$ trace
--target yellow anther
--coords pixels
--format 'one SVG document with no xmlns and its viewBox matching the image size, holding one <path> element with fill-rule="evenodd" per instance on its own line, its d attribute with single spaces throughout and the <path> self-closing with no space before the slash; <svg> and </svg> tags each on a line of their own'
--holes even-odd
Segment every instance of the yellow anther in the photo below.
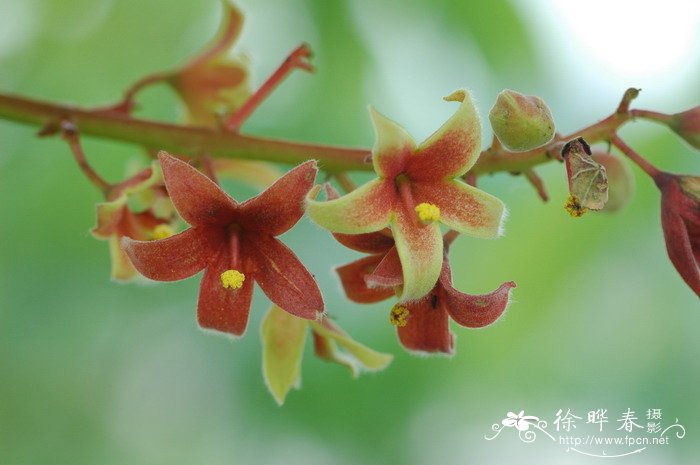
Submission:
<svg viewBox="0 0 700 465">
<path fill-rule="evenodd" d="M 406 326 L 410 314 L 409 310 L 405 307 L 398 304 L 391 309 L 389 320 L 391 324 L 398 327 L 402 327 Z"/>
<path fill-rule="evenodd" d="M 238 289 L 242 287 L 245 280 L 245 275 L 237 270 L 227 270 L 221 274 L 221 278 L 222 286 L 227 289 Z"/>
<path fill-rule="evenodd" d="M 152 231 L 151 235 L 154 240 L 164 239 L 173 236 L 175 233 L 174 229 L 170 225 L 166 224 L 158 224 Z"/>
<path fill-rule="evenodd" d="M 573 195 L 570 195 L 564 207 L 567 212 L 573 217 L 578 218 L 585 214 L 588 210 L 587 208 L 582 206 L 579 201 L 577 197 Z"/>
<path fill-rule="evenodd" d="M 415 208 L 421 222 L 428 223 L 438 221 L 440 218 L 440 211 L 439 207 L 433 204 L 429 203 L 419 203 Z"/>
</svg>

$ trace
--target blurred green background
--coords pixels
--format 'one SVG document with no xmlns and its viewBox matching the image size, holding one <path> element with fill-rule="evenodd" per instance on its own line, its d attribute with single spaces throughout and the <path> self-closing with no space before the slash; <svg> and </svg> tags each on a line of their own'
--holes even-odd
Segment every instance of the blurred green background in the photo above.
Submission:
<svg viewBox="0 0 700 465">
<path fill-rule="evenodd" d="M 571 219 L 561 207 L 566 198 L 563 166 L 553 163 L 541 169 L 553 201 L 543 205 L 523 178 L 500 174 L 479 181 L 482 188 L 503 198 L 510 210 L 506 236 L 493 242 L 463 237 L 454 246 L 452 260 L 457 288 L 470 293 L 486 293 L 505 280 L 517 281 L 514 302 L 500 323 L 479 331 L 456 327 L 457 353 L 453 359 L 412 357 L 402 351 L 386 318 L 390 302 L 361 307 L 347 302 L 329 268 L 358 257 L 305 220 L 284 238 L 320 280 L 330 314 L 360 341 L 397 356 L 387 371 L 353 380 L 343 368 L 306 356 L 303 365 L 303 390 L 291 392 L 284 407 L 277 407 L 262 382 L 258 325 L 269 304 L 257 291 L 247 336 L 237 342 L 199 332 L 194 321 L 198 278 L 170 284 L 120 285 L 110 282 L 107 245 L 90 237 L 98 193 L 82 178 L 63 142 L 34 138 L 35 129 L 0 120 L 0 464 L 336 464 L 599 463 L 541 439 L 527 446 L 509 430 L 492 443 L 483 439 L 508 411 L 524 411 L 551 422 L 559 408 L 584 416 L 589 409 L 608 408 L 612 431 L 621 412 L 631 407 L 642 420 L 647 409 L 663 408 L 665 425 L 677 420 L 687 427 L 687 437 L 624 459 L 629 463 L 695 463 L 699 450 L 700 318 L 698 301 L 667 261 L 660 227 L 658 191 L 637 169 L 637 196 L 621 213 Z M 455 110 L 440 99 L 460 86 L 472 89 L 483 118 L 503 87 L 541 96 L 548 102 L 562 132 L 568 133 L 612 112 L 626 86 L 642 87 L 636 106 L 673 113 L 700 103 L 700 10 L 694 2 L 613 2 L 497 1 L 484 2 L 397 0 L 241 0 L 248 19 L 238 48 L 252 57 L 255 83 L 260 83 L 296 44 L 307 40 L 316 51 L 314 75 L 297 72 L 261 107 L 244 129 L 249 133 L 352 146 L 370 146 L 374 138 L 365 108 L 370 102 L 422 140 Z M 2 0 L 0 7 L 0 91 L 89 106 L 113 103 L 130 83 L 142 75 L 179 64 L 209 40 L 217 26 L 221 7 L 216 0 Z M 642 121 L 622 130 L 630 144 L 666 170 L 698 173 L 698 155 L 662 128 Z M 138 148 L 89 138 L 84 143 L 89 158 L 112 181 L 120 178 L 127 161 L 141 154 Z M 141 115 L 176 120 L 172 94 L 159 87 L 143 93 Z M 253 194 L 237 188 L 236 196 Z"/>
</svg>

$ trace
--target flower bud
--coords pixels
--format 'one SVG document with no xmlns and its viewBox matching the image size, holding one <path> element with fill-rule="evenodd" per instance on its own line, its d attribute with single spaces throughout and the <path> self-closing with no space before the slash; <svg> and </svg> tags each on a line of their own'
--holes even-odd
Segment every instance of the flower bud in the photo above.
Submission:
<svg viewBox="0 0 700 465">
<path fill-rule="evenodd" d="M 496 102 L 489 114 L 489 119 L 495 134 L 504 147 L 511 151 L 522 152 L 542 146 L 551 140 L 554 135 L 555 125 L 550 110 L 543 100 L 536 96 L 527 96 L 511 90 L 507 89 L 499 94 Z"/>
<path fill-rule="evenodd" d="M 673 265 L 684 280 L 695 293 L 700 297 L 700 177 L 692 176 L 676 175 L 660 171 L 654 179 L 661 192 L 661 221 L 668 254 Z"/>
<path fill-rule="evenodd" d="M 668 124 L 676 133 L 696 149 L 700 149 L 700 105 L 686 111 L 672 115 L 672 116 Z"/>
<path fill-rule="evenodd" d="M 599 151 L 594 151 L 592 155 L 592 159 L 605 167 L 609 185 L 608 196 L 608 200 L 602 211 L 607 212 L 617 212 L 628 204 L 634 193 L 634 178 L 632 173 L 627 164 L 619 157 L 607 152 Z"/>
</svg>

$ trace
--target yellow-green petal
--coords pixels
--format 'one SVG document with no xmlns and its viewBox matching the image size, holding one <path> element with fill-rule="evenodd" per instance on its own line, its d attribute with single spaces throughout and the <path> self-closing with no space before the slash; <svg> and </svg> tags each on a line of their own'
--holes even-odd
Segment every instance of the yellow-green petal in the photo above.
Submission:
<svg viewBox="0 0 700 465">
<path fill-rule="evenodd" d="M 274 305 L 262 320 L 261 330 L 263 365 L 263 374 L 265 382 L 273 397 L 279 405 L 283 404 L 287 394 L 292 387 L 299 389 L 301 381 L 301 363 L 308 326 L 307 320 L 296 317 Z"/>
<path fill-rule="evenodd" d="M 325 319 L 322 321 L 311 321 L 310 324 L 313 330 L 319 337 L 324 338 L 328 344 L 328 351 L 319 354 L 317 350 L 317 355 L 348 367 L 355 378 L 363 371 L 379 371 L 384 369 L 390 364 L 393 359 L 392 355 L 378 352 L 354 340 L 345 332 Z M 340 351 L 337 346 L 343 347 L 344 351 Z"/>
<path fill-rule="evenodd" d="M 412 301 L 422 298 L 431 291 L 437 281 L 441 271 L 443 256 L 443 246 L 442 235 L 437 223 L 425 224 L 420 223 L 415 212 L 401 209 L 392 216 L 391 226 L 400 260 L 403 273 L 403 287 L 400 297 L 401 302 Z"/>
<path fill-rule="evenodd" d="M 403 169 L 407 159 L 412 155 L 416 148 L 415 142 L 405 129 L 390 119 L 379 113 L 371 105 L 369 108 L 371 118 L 374 126 L 376 138 L 372 151 L 372 160 L 376 173 L 383 177 L 392 178 L 400 173 Z"/>
<path fill-rule="evenodd" d="M 315 198 L 320 188 L 313 189 L 307 197 L 307 213 L 312 220 L 322 227 L 334 232 L 353 234 L 367 233 L 381 230 L 388 225 L 392 207 L 396 195 L 392 186 L 387 182 L 381 179 L 374 179 L 346 195 L 336 199 L 327 201 L 317 201 Z"/>
</svg>

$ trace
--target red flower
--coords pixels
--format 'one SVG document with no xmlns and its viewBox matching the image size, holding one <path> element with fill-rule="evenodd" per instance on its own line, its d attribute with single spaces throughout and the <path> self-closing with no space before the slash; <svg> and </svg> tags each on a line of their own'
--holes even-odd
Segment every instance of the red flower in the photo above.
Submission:
<svg viewBox="0 0 700 465">
<path fill-rule="evenodd" d="M 136 272 L 120 245 L 121 237 L 127 237 L 139 240 L 148 240 L 164 238 L 173 234 L 172 225 L 176 216 L 163 187 L 159 170 L 149 167 L 111 188 L 107 194 L 107 201 L 97 204 L 97 223 L 91 232 L 96 238 L 109 241 L 111 260 L 111 275 L 113 280 L 126 281 L 136 276 Z M 135 211 L 132 200 L 140 200 L 142 208 Z"/>
<path fill-rule="evenodd" d="M 178 212 L 192 227 L 179 234 L 166 239 L 147 242 L 124 239 L 123 245 L 134 265 L 145 277 L 161 281 L 173 281 L 183 279 L 205 269 L 200 288 L 198 306 L 198 322 L 203 327 L 241 336 L 246 330 L 253 288 L 253 280 L 257 282 L 270 300 L 289 313 L 308 319 L 315 319 L 324 309 L 322 297 L 315 280 L 290 249 L 275 237 L 290 229 L 304 215 L 304 197 L 313 185 L 316 173 L 315 162 L 309 161 L 293 169 L 259 195 L 243 203 L 239 204 L 211 180 L 183 161 L 161 152 L 159 156 L 168 192 Z"/>
<path fill-rule="evenodd" d="M 653 178 L 661 191 L 661 219 L 668 255 L 676 270 L 695 293 L 700 297 L 700 273 L 698 269 L 700 262 L 700 177 L 692 176 L 681 176 L 659 171 Z"/>
<path fill-rule="evenodd" d="M 460 292 L 453 287 L 448 257 L 445 252 L 439 279 L 433 288 L 424 298 L 415 301 L 396 304 L 390 312 L 390 322 L 396 326 L 400 342 L 407 350 L 430 353 L 440 352 L 451 355 L 454 350 L 454 337 L 449 328 L 449 317 L 462 326 L 473 328 L 486 326 L 496 321 L 504 312 L 508 305 L 510 290 L 516 286 L 514 282 L 503 283 L 497 290 L 485 295 L 471 295 Z M 340 267 L 336 270 L 348 298 L 359 303 L 377 302 L 393 296 L 403 283 L 403 279 L 399 255 L 388 230 L 379 232 L 356 235 L 334 234 L 337 240 L 348 247 L 371 255 Z"/>
</svg>

